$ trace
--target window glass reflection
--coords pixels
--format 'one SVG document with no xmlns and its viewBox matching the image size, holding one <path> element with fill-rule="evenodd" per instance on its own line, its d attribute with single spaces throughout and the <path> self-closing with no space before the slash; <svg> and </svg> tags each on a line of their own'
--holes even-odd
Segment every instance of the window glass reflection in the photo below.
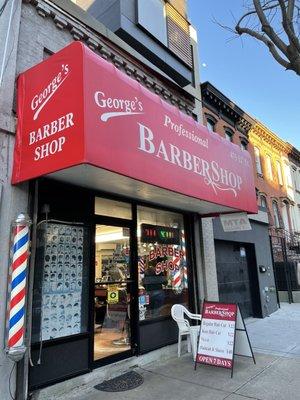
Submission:
<svg viewBox="0 0 300 400">
<path fill-rule="evenodd" d="M 162 316 L 169 316 L 172 305 L 178 303 L 187 305 L 188 301 L 188 265 L 186 255 L 186 245 L 184 228 L 182 215 L 175 213 L 144 207 L 138 207 L 138 255 L 139 259 L 138 263 L 139 275 L 139 308 L 140 320 L 150 319 Z"/>
</svg>

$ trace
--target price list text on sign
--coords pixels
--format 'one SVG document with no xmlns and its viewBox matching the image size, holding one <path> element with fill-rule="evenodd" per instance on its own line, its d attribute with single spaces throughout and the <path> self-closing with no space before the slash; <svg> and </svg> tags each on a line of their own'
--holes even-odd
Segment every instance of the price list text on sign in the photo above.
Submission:
<svg viewBox="0 0 300 400">
<path fill-rule="evenodd" d="M 237 304 L 231 303 L 208 302 L 204 301 L 203 305 L 201 327 L 198 340 L 197 353 L 195 364 L 195 370 L 197 363 L 231 369 L 231 377 L 233 373 L 234 355 L 239 355 L 253 358 L 255 364 L 255 360 L 249 338 L 241 313 Z"/>
<path fill-rule="evenodd" d="M 198 346 L 197 358 L 197 362 L 221 367 L 231 369 L 233 365 L 233 361 L 235 330 L 237 311 L 237 304 L 228 304 L 205 302 L 203 306 L 201 329 Z"/>
</svg>

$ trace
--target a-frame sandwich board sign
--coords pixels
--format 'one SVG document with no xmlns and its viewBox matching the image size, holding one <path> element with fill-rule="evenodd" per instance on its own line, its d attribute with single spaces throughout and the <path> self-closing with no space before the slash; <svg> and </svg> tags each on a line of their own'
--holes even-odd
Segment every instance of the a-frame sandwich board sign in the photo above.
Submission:
<svg viewBox="0 0 300 400">
<path fill-rule="evenodd" d="M 204 301 L 202 309 L 202 317 L 198 340 L 196 360 L 195 363 L 195 370 L 198 363 L 210 365 L 218 367 L 226 368 L 231 370 L 231 378 L 233 375 L 234 359 L 234 355 L 251 357 L 256 364 L 249 338 L 243 318 L 238 305 L 235 303 L 227 303 Z"/>
</svg>

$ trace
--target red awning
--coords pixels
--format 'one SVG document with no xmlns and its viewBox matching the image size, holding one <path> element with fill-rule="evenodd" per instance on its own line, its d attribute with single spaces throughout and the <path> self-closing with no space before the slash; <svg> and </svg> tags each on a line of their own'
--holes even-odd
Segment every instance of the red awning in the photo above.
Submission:
<svg viewBox="0 0 300 400">
<path fill-rule="evenodd" d="M 253 213 L 257 212 L 252 163 L 248 152 L 212 133 L 176 108 L 170 105 L 77 41 L 62 50 L 41 63 L 21 74 L 18 79 L 18 127 L 16 137 L 12 183 L 17 183 L 45 175 L 77 184 L 109 192 L 115 192 L 133 197 L 156 201 L 208 214 L 241 210 Z"/>
</svg>

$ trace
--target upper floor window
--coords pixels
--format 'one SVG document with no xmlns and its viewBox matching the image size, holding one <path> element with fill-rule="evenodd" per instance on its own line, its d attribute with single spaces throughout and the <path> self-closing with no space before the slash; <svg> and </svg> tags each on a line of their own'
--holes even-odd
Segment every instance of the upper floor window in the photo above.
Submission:
<svg viewBox="0 0 300 400">
<path fill-rule="evenodd" d="M 229 128 L 225 128 L 225 139 L 228 141 L 232 142 L 233 140 L 233 136 L 234 132 L 230 129 Z"/>
<path fill-rule="evenodd" d="M 207 127 L 209 131 L 214 132 L 215 130 L 215 123 L 212 119 L 208 118 L 207 119 Z"/>
<path fill-rule="evenodd" d="M 247 142 L 243 140 L 242 139 L 241 144 L 240 146 L 242 150 L 247 150 Z"/>
<path fill-rule="evenodd" d="M 277 175 L 278 179 L 278 183 L 281 185 L 283 185 L 283 181 L 282 172 L 281 165 L 280 161 L 276 161 Z"/>
<path fill-rule="evenodd" d="M 273 176 L 272 165 L 271 157 L 268 155 L 266 157 L 266 165 L 267 175 L 270 180 L 273 180 Z"/>
<path fill-rule="evenodd" d="M 279 228 L 280 227 L 280 223 L 279 212 L 278 205 L 276 201 L 273 201 L 272 204 L 274 220 L 274 224 L 276 228 Z"/>
<path fill-rule="evenodd" d="M 295 174 L 295 188 L 298 192 L 300 189 L 300 169 L 296 171 Z"/>
<path fill-rule="evenodd" d="M 267 208 L 267 201 L 265 196 L 263 195 L 261 195 L 260 198 L 260 203 L 261 207 Z"/>
<path fill-rule="evenodd" d="M 291 177 L 291 172 L 289 164 L 285 163 L 285 169 L 284 167 L 285 173 L 286 182 L 287 186 L 292 187 L 293 187 L 292 176 Z"/>
<path fill-rule="evenodd" d="M 210 132 L 215 132 L 216 130 L 217 119 L 213 115 L 206 113 L 205 114 L 206 126 Z"/>
<path fill-rule="evenodd" d="M 258 174 L 262 174 L 261 161 L 260 156 L 260 152 L 258 148 L 256 147 L 254 147 L 254 154 L 255 158 L 256 170 Z"/>
</svg>

